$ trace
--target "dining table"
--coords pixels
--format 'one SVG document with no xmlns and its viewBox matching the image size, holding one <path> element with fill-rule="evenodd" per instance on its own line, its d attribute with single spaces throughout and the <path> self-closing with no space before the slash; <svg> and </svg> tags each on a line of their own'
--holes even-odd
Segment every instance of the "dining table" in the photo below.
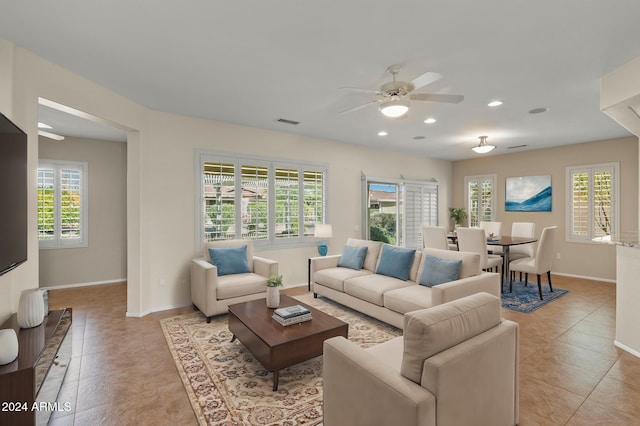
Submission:
<svg viewBox="0 0 640 426">
<path fill-rule="evenodd" d="M 513 246 L 533 243 L 537 241 L 537 238 L 533 237 L 519 237 L 505 236 L 501 236 L 498 238 L 487 238 L 487 246 L 501 246 L 503 250 L 503 266 L 502 271 L 505 283 L 510 278 L 509 263 L 509 255 L 510 247 Z"/>
</svg>

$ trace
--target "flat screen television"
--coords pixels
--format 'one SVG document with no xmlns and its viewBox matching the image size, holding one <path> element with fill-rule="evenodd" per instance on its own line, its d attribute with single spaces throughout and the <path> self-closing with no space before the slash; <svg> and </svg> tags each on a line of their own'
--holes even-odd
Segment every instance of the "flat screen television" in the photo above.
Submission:
<svg viewBox="0 0 640 426">
<path fill-rule="evenodd" d="M 0 276 L 15 268 L 27 260 L 27 175 L 27 135 L 19 128 L 2 114 L 0 112 Z"/>
</svg>

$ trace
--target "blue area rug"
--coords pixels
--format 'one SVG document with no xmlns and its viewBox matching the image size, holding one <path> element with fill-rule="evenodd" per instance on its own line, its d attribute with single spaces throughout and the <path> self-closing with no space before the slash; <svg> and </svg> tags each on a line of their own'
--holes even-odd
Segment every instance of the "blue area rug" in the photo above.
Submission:
<svg viewBox="0 0 640 426">
<path fill-rule="evenodd" d="M 505 283 L 505 290 L 502 294 L 502 306 L 508 309 L 525 313 L 530 313 L 538 309 L 548 303 L 568 293 L 568 290 L 554 287 L 554 291 L 550 292 L 549 285 L 543 282 L 542 288 L 544 300 L 540 300 L 537 282 L 529 282 L 526 288 L 523 281 L 517 280 L 513 282 L 513 292 L 509 293 L 508 283 Z"/>
</svg>

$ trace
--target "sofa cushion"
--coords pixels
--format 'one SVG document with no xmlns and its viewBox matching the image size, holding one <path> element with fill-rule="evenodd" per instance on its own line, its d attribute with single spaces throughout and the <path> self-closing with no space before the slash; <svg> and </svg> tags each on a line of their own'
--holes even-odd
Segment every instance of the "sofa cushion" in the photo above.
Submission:
<svg viewBox="0 0 640 426">
<path fill-rule="evenodd" d="M 247 273 L 243 274 L 235 274 L 218 277 L 217 298 L 219 300 L 234 298 L 247 295 L 266 292 L 266 288 L 265 283 L 267 278 L 253 273 Z"/>
<path fill-rule="evenodd" d="M 383 295 L 388 291 L 409 286 L 410 285 L 416 285 L 415 283 L 377 274 L 372 274 L 348 279 L 344 281 L 344 292 L 361 300 L 380 306 L 384 305 Z"/>
<path fill-rule="evenodd" d="M 432 297 L 432 292 L 430 288 L 416 284 L 402 288 L 385 292 L 383 299 L 384 299 L 384 307 L 395 312 L 402 314 L 431 307 L 433 306 Z"/>
<path fill-rule="evenodd" d="M 354 247 L 358 247 L 367 246 L 367 251 L 364 263 L 363 268 L 372 272 L 375 271 L 382 244 L 381 242 L 351 238 L 349 238 L 346 245 Z"/>
<path fill-rule="evenodd" d="M 410 270 L 415 257 L 415 250 L 411 249 L 395 247 L 384 243 L 375 273 L 378 274 L 384 275 L 400 279 L 406 281 L 409 277 Z"/>
<path fill-rule="evenodd" d="M 247 255 L 247 248 L 246 244 L 241 246 L 233 247 L 222 247 L 216 248 L 212 247 L 208 249 L 211 261 L 217 268 L 217 272 L 218 276 L 222 276 L 232 274 L 239 274 L 251 272 L 248 262 Z"/>
<path fill-rule="evenodd" d="M 348 268 L 337 267 L 320 270 L 314 273 L 314 282 L 320 285 L 331 288 L 344 293 L 344 281 L 351 278 L 372 275 L 373 273 L 365 269 L 356 270 Z"/>
<path fill-rule="evenodd" d="M 403 376 L 419 384 L 421 379 L 424 361 L 432 356 L 456 345 L 500 324 L 501 320 L 501 301 L 498 297 L 485 293 L 477 293 L 450 302 L 427 309 L 408 313 L 404 317 L 404 350 L 401 371 Z"/>
<path fill-rule="evenodd" d="M 343 249 L 338 265 L 338 266 L 350 268 L 356 270 L 362 269 L 365 259 L 367 253 L 368 247 L 364 246 L 358 247 L 350 246 L 346 245 Z"/>
<path fill-rule="evenodd" d="M 441 259 L 431 255 L 427 255 L 424 259 L 422 273 L 418 281 L 420 285 L 424 285 L 428 287 L 453 281 L 458 279 L 461 267 L 462 260 L 449 260 Z"/>
<path fill-rule="evenodd" d="M 462 252 L 450 250 L 445 250 L 429 248 L 425 248 L 422 252 L 422 259 L 429 255 L 446 260 L 462 260 L 461 268 L 458 279 L 468 278 L 467 277 L 479 275 L 481 273 L 480 262 L 480 253 Z M 422 274 L 424 263 L 422 262 L 418 271 L 418 276 L 419 278 Z"/>
</svg>

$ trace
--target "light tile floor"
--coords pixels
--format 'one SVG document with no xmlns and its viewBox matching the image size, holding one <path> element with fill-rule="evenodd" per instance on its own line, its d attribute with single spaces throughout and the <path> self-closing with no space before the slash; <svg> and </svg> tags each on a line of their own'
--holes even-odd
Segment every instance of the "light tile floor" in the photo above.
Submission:
<svg viewBox="0 0 640 426">
<path fill-rule="evenodd" d="M 615 284 L 558 276 L 553 276 L 554 286 L 569 289 L 570 293 L 529 315 L 504 310 L 504 317 L 520 323 L 520 425 L 640 425 L 640 359 L 614 347 L 615 325 Z M 159 319 L 193 311 L 191 306 L 153 314 L 140 318 L 126 318 L 126 283 L 49 291 L 51 308 L 67 306 L 73 308 L 73 357 L 59 397 L 59 402 L 71 402 L 72 412 L 55 412 L 50 425 L 141 425 L 189 425 L 197 423 L 161 330 Z M 284 290 L 290 294 L 302 294 L 308 292 L 305 286 Z"/>
</svg>

